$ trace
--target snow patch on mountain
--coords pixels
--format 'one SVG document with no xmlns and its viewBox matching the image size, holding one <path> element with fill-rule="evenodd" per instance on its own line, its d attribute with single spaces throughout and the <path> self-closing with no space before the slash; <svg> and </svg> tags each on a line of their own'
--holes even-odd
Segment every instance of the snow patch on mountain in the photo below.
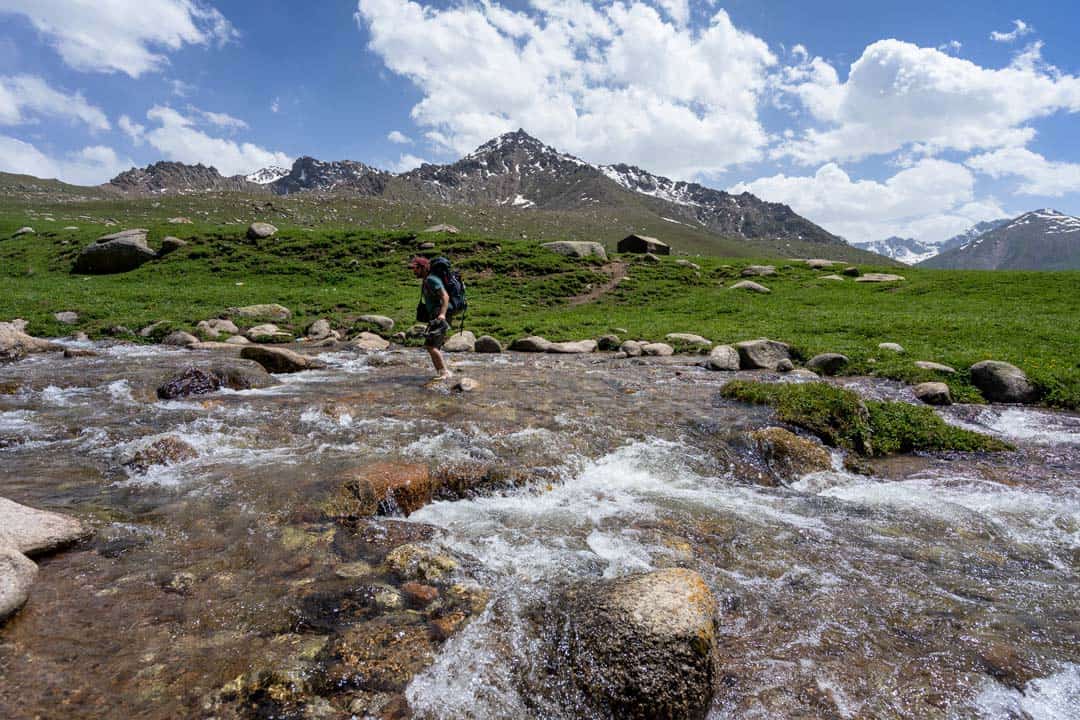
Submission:
<svg viewBox="0 0 1080 720">
<path fill-rule="evenodd" d="M 1043 223 L 1043 233 L 1050 234 L 1058 234 L 1075 232 L 1080 230 L 1080 218 L 1070 216 L 1052 209 L 1041 209 L 1024 214 L 1013 221 L 1006 228 L 1010 229 L 1034 223 Z"/>
<path fill-rule="evenodd" d="M 940 252 L 940 248 L 933 244 L 921 242 L 913 238 L 902 238 L 894 236 L 883 240 L 869 242 L 853 243 L 853 246 L 891 258 L 905 264 L 912 265 L 935 256 Z"/>
<path fill-rule="evenodd" d="M 674 181 L 664 177 L 654 175 L 638 167 L 623 165 L 608 165 L 597 168 L 607 177 L 625 188 L 638 193 L 654 197 L 677 204 L 698 207 L 700 203 L 693 200 L 687 183 L 680 181 Z"/>
<path fill-rule="evenodd" d="M 249 182 L 264 185 L 272 183 L 289 174 L 290 170 L 279 166 L 268 166 L 248 175 L 244 178 Z"/>
</svg>

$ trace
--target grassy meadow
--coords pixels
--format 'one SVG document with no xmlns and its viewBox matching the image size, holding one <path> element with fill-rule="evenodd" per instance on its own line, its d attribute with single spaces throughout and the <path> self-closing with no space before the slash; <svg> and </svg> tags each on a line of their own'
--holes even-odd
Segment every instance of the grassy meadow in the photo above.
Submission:
<svg viewBox="0 0 1080 720">
<path fill-rule="evenodd" d="M 348 329 L 359 314 L 386 314 L 406 329 L 412 323 L 418 284 L 404 266 L 420 242 L 433 241 L 437 248 L 424 254 L 447 254 L 467 281 L 470 307 L 465 326 L 478 334 L 491 334 L 505 342 L 532 333 L 557 341 L 595 337 L 621 327 L 629 338 L 661 339 L 669 332 L 693 332 L 724 344 L 763 336 L 791 343 L 802 360 L 821 352 L 843 352 L 853 361 L 848 371 L 912 381 L 937 379 L 949 382 L 957 400 L 978 400 L 965 369 L 983 358 L 1005 360 L 1025 369 L 1051 406 L 1080 409 L 1080 272 L 1000 272 L 928 270 L 859 264 L 860 271 L 900 272 L 906 282 L 877 284 L 822 280 L 827 273 L 789 259 L 692 256 L 700 271 L 678 263 L 674 256 L 652 265 L 635 256 L 611 256 L 612 261 L 626 263 L 626 278 L 615 288 L 586 303 L 579 299 L 610 279 L 598 259 L 569 259 L 542 249 L 535 239 L 469 233 L 453 236 L 416 234 L 420 226 L 365 231 L 336 221 L 310 227 L 271 217 L 281 232 L 266 241 L 245 240 L 246 223 L 167 224 L 174 207 L 146 210 L 113 226 L 61 212 L 33 214 L 0 205 L 0 319 L 25 318 L 33 335 L 54 336 L 81 330 L 96 337 L 115 324 L 135 329 L 163 319 L 186 331 L 231 306 L 277 302 L 294 311 L 290 327 L 299 333 L 316 318 L 327 317 L 335 327 Z M 80 249 L 102 234 L 134 226 L 149 227 L 152 248 L 167 234 L 186 239 L 188 245 L 131 273 L 108 276 L 77 276 L 69 272 Z M 747 264 L 774 264 L 780 275 L 755 279 L 773 290 L 768 296 L 729 289 Z M 914 360 L 931 360 L 956 367 L 958 375 L 945 377 L 914 367 Z M 58 324 L 52 313 L 77 310 L 81 320 L 75 327 Z M 901 356 L 877 349 L 879 342 L 898 342 L 908 350 Z M 36 234 L 10 238 L 21 225 L 34 225 Z"/>
</svg>

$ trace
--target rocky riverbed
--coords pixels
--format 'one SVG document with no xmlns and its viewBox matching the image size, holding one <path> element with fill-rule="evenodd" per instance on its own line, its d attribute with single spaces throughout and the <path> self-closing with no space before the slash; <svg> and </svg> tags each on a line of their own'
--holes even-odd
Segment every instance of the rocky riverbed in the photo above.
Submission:
<svg viewBox="0 0 1080 720">
<path fill-rule="evenodd" d="M 1080 416 L 1006 404 L 939 409 L 948 421 L 1011 441 L 1017 452 L 896 457 L 874 461 L 862 475 L 844 471 L 841 455 L 818 448 L 777 458 L 771 411 L 719 398 L 719 387 L 734 377 L 804 382 L 768 372 L 711 372 L 695 358 L 501 354 L 455 356 L 456 370 L 478 384 L 470 393 L 427 383 L 430 367 L 422 350 L 321 351 L 322 369 L 275 376 L 261 386 L 160 401 L 156 389 L 188 368 L 245 363 L 222 351 L 69 342 L 98 356 L 44 354 L 0 368 L 0 497 L 77 517 L 94 531 L 91 540 L 42 558 L 29 601 L 0 628 L 0 715 L 7 718 L 188 717 L 245 718 L 559 718 L 670 715 L 718 718 L 1068 718 L 1080 715 Z M 911 389 L 883 381 L 836 379 L 869 397 L 917 401 Z"/>
</svg>

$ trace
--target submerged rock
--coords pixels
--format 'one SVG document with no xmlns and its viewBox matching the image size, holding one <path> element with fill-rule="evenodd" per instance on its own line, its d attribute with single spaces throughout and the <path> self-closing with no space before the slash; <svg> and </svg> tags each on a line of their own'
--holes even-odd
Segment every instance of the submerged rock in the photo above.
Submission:
<svg viewBox="0 0 1080 720">
<path fill-rule="evenodd" d="M 1038 400 L 1038 391 L 1020 368 L 1002 361 L 987 360 L 972 365 L 969 370 L 972 383 L 989 402 L 1016 403 L 1030 403 Z"/>
<path fill-rule="evenodd" d="M 326 516 L 337 520 L 357 518 L 379 514 L 383 515 L 400 513 L 408 515 L 431 502 L 434 492 L 434 482 L 427 465 L 417 464 L 381 462 L 352 470 L 337 492 L 325 506 Z"/>
<path fill-rule="evenodd" d="M 424 546 L 413 544 L 406 544 L 391 550 L 386 557 L 387 567 L 403 580 L 409 580 L 427 582 L 445 582 L 459 565 L 453 558 Z"/>
<path fill-rule="evenodd" d="M 774 473 L 785 481 L 789 482 L 809 473 L 830 470 L 832 466 L 831 453 L 819 444 L 779 427 L 770 427 L 752 432 L 751 436 L 765 462 Z"/>
<path fill-rule="evenodd" d="M 145 473 L 151 466 L 177 463 L 197 457 L 197 451 L 188 443 L 174 436 L 166 436 L 138 451 L 122 465 L 137 473 Z"/>
<path fill-rule="evenodd" d="M 578 586 L 566 593 L 561 603 L 566 622 L 561 644 L 565 645 L 567 671 L 581 692 L 581 699 L 600 717 L 651 720 L 655 718 L 705 718 L 718 677 L 714 596 L 699 574 L 691 570 L 674 568 Z"/>
<path fill-rule="evenodd" d="M 277 383 L 262 367 L 255 363 L 242 364 L 216 365 L 206 368 L 191 366 L 162 385 L 157 390 L 158 399 L 168 400 L 214 392 L 224 387 L 234 390 L 243 390 L 266 387 Z"/>
<path fill-rule="evenodd" d="M 325 367 L 322 362 L 284 348 L 267 347 L 253 345 L 243 347 L 241 354 L 242 358 L 255 361 L 269 372 L 274 373 L 289 373 L 321 368 Z"/>
</svg>

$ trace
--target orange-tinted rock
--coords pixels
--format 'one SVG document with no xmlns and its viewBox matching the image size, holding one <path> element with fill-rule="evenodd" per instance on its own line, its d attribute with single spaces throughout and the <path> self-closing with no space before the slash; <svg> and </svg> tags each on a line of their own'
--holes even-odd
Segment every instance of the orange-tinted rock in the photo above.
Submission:
<svg viewBox="0 0 1080 720">
<path fill-rule="evenodd" d="M 415 606 L 424 607 L 435 601 L 439 596 L 439 592 L 437 588 L 413 581 L 404 584 L 401 589 L 409 603 Z"/>
<path fill-rule="evenodd" d="M 444 641 L 450 637 L 460 629 L 464 624 L 466 620 L 466 615 L 462 612 L 456 611 L 432 620 L 430 624 L 430 629 L 432 637 L 439 642 Z"/>
<path fill-rule="evenodd" d="M 432 501 L 433 492 L 433 479 L 426 465 L 384 462 L 365 466 L 351 471 L 339 491 L 327 505 L 327 516 L 337 519 L 345 519 L 381 514 L 385 515 L 402 513 L 408 515 Z"/>
</svg>

